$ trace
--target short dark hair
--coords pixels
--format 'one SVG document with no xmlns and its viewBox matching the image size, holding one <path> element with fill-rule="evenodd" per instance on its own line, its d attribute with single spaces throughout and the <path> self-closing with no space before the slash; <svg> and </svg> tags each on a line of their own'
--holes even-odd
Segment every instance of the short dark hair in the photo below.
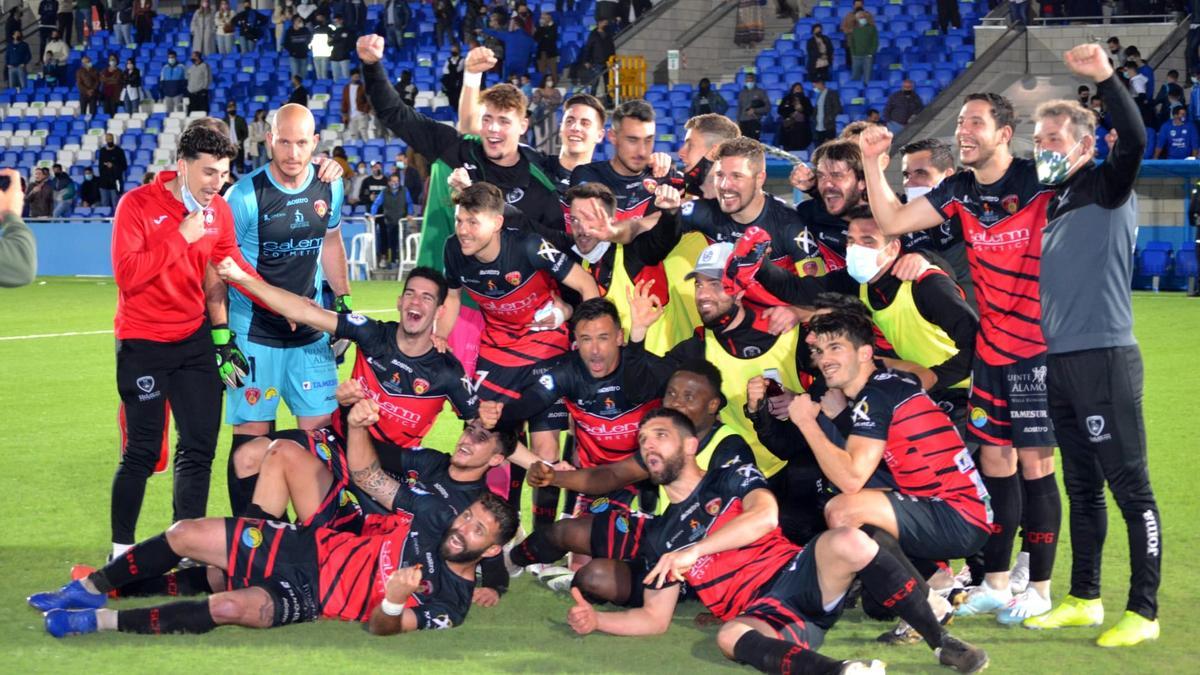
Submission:
<svg viewBox="0 0 1200 675">
<path fill-rule="evenodd" d="M 909 155 L 926 151 L 930 153 L 931 162 L 939 171 L 946 171 L 956 166 L 952 147 L 947 143 L 935 138 L 928 138 L 909 143 L 901 148 L 901 155 Z"/>
<path fill-rule="evenodd" d="M 874 345 L 874 333 L 871 320 L 858 312 L 842 310 L 835 310 L 827 314 L 820 314 L 813 318 L 809 325 L 810 333 L 818 336 L 845 337 L 855 348 Z"/>
<path fill-rule="evenodd" d="M 765 153 L 764 146 L 758 141 L 745 135 L 724 141 L 718 146 L 716 156 L 718 160 L 728 157 L 742 157 L 747 159 L 752 169 L 756 172 L 761 172 L 765 170 Z"/>
<path fill-rule="evenodd" d="M 504 211 L 505 201 L 503 194 L 498 187 L 490 183 L 484 182 L 476 182 L 455 194 L 452 200 L 455 205 L 472 213 L 487 212 L 502 215 Z"/>
<path fill-rule="evenodd" d="M 498 524 L 493 543 L 502 545 L 511 540 L 516 534 L 519 524 L 519 514 L 513 506 L 489 490 L 484 489 L 477 500 L 485 510 L 491 514 Z"/>
<path fill-rule="evenodd" d="M 608 186 L 599 182 L 589 182 L 572 186 L 565 194 L 566 203 L 570 206 L 576 199 L 595 199 L 599 200 L 610 217 L 614 216 L 616 208 L 616 198 Z"/>
<path fill-rule="evenodd" d="M 1090 89 L 1088 85 L 1080 85 L 1077 90 L 1078 93 L 1081 93 L 1086 92 L 1090 94 Z"/>
<path fill-rule="evenodd" d="M 583 302 L 575 309 L 572 319 L 573 326 L 577 326 L 584 321 L 592 321 L 606 316 L 612 319 L 615 326 L 621 328 L 621 320 L 619 312 L 613 302 L 604 297 L 596 297 Z"/>
<path fill-rule="evenodd" d="M 1167 73 L 1168 78 L 1169 77 L 1173 77 L 1177 78 L 1179 75 L 1179 71 L 1175 69 L 1170 69 Z"/>
<path fill-rule="evenodd" d="M 596 97 L 591 94 L 581 93 L 572 95 L 564 101 L 562 108 L 563 112 L 576 105 L 582 105 L 591 108 L 597 113 L 600 124 L 603 126 L 607 118 L 607 113 L 601 101 Z"/>
<path fill-rule="evenodd" d="M 704 359 L 691 359 L 677 367 L 671 378 L 680 373 L 688 373 L 696 375 L 706 380 L 711 387 L 716 397 L 720 399 L 720 407 L 723 408 L 728 402 L 722 391 L 723 383 L 723 377 L 720 370 L 712 363 Z"/>
<path fill-rule="evenodd" d="M 975 92 L 967 95 L 964 99 L 964 105 L 972 101 L 982 101 L 989 104 L 991 114 L 998 129 L 1004 127 L 1014 128 L 1015 113 L 1011 102 L 1005 96 L 992 92 Z"/>
<path fill-rule="evenodd" d="M 664 418 L 673 423 L 682 436 L 694 438 L 697 436 L 695 426 L 689 418 L 681 412 L 668 408 L 659 407 L 646 413 L 642 418 L 639 424 L 639 428 L 643 426 L 650 421 L 655 419 Z"/>
<path fill-rule="evenodd" d="M 855 140 L 868 128 L 876 125 L 865 120 L 856 120 L 847 124 L 837 138 L 843 140 Z"/>
<path fill-rule="evenodd" d="M 498 428 L 490 432 L 494 437 L 501 455 L 506 458 L 511 456 L 515 451 L 519 443 L 520 438 L 517 430 L 512 428 Z"/>
<path fill-rule="evenodd" d="M 178 140 L 177 157 L 187 160 L 197 160 L 201 154 L 207 154 L 219 159 L 234 159 L 237 155 L 237 149 L 226 133 L 224 136 L 208 124 L 200 124 L 193 122 L 183 133 Z"/>
<path fill-rule="evenodd" d="M 405 280 L 404 290 L 406 290 L 409 282 L 415 278 L 424 278 L 434 283 L 437 288 L 437 305 L 442 305 L 446 299 L 448 294 L 448 283 L 444 275 L 439 271 L 431 267 L 425 266 L 419 266 L 412 269 L 408 274 Z"/>
<path fill-rule="evenodd" d="M 846 294 L 830 291 L 819 293 L 814 299 L 813 307 L 817 309 L 827 309 L 837 311 L 847 311 L 857 313 L 868 319 L 872 316 L 867 307 L 858 297 Z"/>
<path fill-rule="evenodd" d="M 643 122 L 654 122 L 657 118 L 653 107 L 647 101 L 640 99 L 634 99 L 626 101 L 616 108 L 612 115 L 612 123 L 614 127 L 618 126 L 627 118 L 631 118 Z"/>
<path fill-rule="evenodd" d="M 863 166 L 861 150 L 856 140 L 838 139 L 825 142 L 816 149 L 812 156 L 812 164 L 815 168 L 823 161 L 845 162 L 854 173 L 858 180 L 863 180 L 865 176 Z"/>
</svg>

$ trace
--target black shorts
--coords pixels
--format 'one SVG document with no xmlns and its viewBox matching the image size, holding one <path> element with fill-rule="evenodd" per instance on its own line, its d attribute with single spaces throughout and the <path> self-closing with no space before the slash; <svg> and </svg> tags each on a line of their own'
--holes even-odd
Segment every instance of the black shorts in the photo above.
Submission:
<svg viewBox="0 0 1200 675">
<path fill-rule="evenodd" d="M 886 494 L 895 514 L 900 535 L 899 540 L 901 548 L 909 557 L 931 560 L 941 560 L 966 558 L 981 550 L 989 535 L 988 531 L 971 524 L 950 505 L 944 501 L 908 495 L 893 491 Z"/>
<path fill-rule="evenodd" d="M 969 432 L 980 444 L 1021 448 L 1034 447 L 1054 447 L 1056 443 L 1049 414 L 1045 353 L 1003 366 L 990 366 L 976 358 L 972 370 L 972 385 L 969 404 Z"/>
<path fill-rule="evenodd" d="M 817 650 L 822 645 L 826 631 L 834 625 L 840 615 L 844 598 L 838 600 L 835 606 L 827 609 L 822 601 L 814 550 L 819 534 L 795 556 L 792 562 L 782 568 L 777 574 L 748 605 L 740 615 L 765 622 L 776 631 L 778 638 L 811 650 Z"/>
<path fill-rule="evenodd" d="M 507 403 L 519 399 L 522 391 L 534 385 L 558 362 L 553 359 L 542 362 L 531 367 L 507 367 L 492 363 L 480 356 L 476 366 L 476 379 L 478 383 L 478 395 L 481 400 L 496 401 Z M 569 415 L 564 403 L 560 399 L 538 414 L 528 420 L 529 432 L 546 431 L 562 431 L 568 428 Z"/>
<path fill-rule="evenodd" d="M 622 606 L 629 608 L 638 608 L 644 606 L 644 598 L 645 586 L 643 582 L 645 577 L 652 568 L 643 556 L 639 556 L 621 562 L 628 565 L 630 572 L 631 586 L 628 600 Z M 679 583 L 679 594 L 678 603 L 690 602 L 699 599 L 686 583 Z"/>
<path fill-rule="evenodd" d="M 639 512 L 613 508 L 592 515 L 590 538 L 591 557 L 629 561 L 635 558 L 640 554 L 642 540 L 647 526 L 654 517 Z"/>
<path fill-rule="evenodd" d="M 371 501 L 351 485 L 344 441 L 331 427 L 326 427 L 312 431 L 288 430 L 271 434 L 272 439 L 290 440 L 299 444 L 324 463 L 334 479 L 316 512 L 299 525 L 309 527 L 324 526 L 341 530 L 354 530 L 361 526 L 364 500 Z"/>
<path fill-rule="evenodd" d="M 226 518 L 225 522 L 228 563 L 226 572 L 227 590 L 255 587 L 264 588 L 273 599 L 274 609 L 273 626 L 314 621 L 319 615 L 316 593 L 319 586 L 319 574 L 315 539 L 310 528 L 301 528 L 289 523 L 243 518 Z"/>
</svg>

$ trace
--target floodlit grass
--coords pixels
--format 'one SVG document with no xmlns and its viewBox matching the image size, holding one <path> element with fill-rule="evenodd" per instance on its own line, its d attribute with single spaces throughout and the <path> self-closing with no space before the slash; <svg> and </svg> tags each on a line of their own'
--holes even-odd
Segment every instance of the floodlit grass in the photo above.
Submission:
<svg viewBox="0 0 1200 675">
<path fill-rule="evenodd" d="M 694 627 L 695 604 L 682 607 L 667 635 L 652 638 L 576 637 L 564 624 L 569 601 L 522 576 L 496 609 L 473 609 L 464 628 L 388 638 L 372 638 L 357 626 L 330 621 L 263 632 L 227 627 L 204 636 L 149 637 L 107 634 L 56 641 L 43 632 L 41 617 L 24 603 L 25 595 L 62 585 L 72 562 L 101 563 L 108 550 L 110 485 L 117 458 L 115 367 L 112 334 L 87 334 L 0 341 L 5 414 L 0 520 L 0 659 L 6 673 L 176 672 L 301 673 L 336 670 L 422 672 L 538 671 L 691 673 L 740 668 L 724 661 L 713 643 L 715 629 Z M 1045 633 L 1002 627 L 987 619 L 956 621 L 953 632 L 990 650 L 994 673 L 1143 673 L 1194 672 L 1200 651 L 1185 614 L 1200 597 L 1192 583 L 1200 576 L 1195 459 L 1200 443 L 1190 422 L 1199 371 L 1195 354 L 1200 332 L 1200 302 L 1172 294 L 1136 296 L 1137 331 L 1146 362 L 1145 409 L 1154 485 L 1162 513 L 1165 560 L 1161 600 L 1162 637 L 1157 643 L 1129 650 L 1105 651 L 1091 644 L 1100 629 L 1079 629 Z M 27 288 L 0 291 L 0 337 L 111 330 L 116 290 L 110 280 L 46 278 Z M 941 671 L 925 646 L 890 648 L 872 642 L 887 627 L 851 610 L 827 636 L 824 652 L 835 657 L 874 657 L 886 660 L 893 672 Z M 1127 546 L 1119 511 L 1110 503 L 1110 528 L 1104 568 L 1107 624 L 1119 618 L 1127 588 Z M 170 524 L 170 474 L 151 480 L 138 535 L 151 536 Z M 355 283 L 356 305 L 384 318 L 393 318 L 396 283 Z M 224 476 L 230 430 L 224 428 L 217 452 L 209 513 L 228 513 Z M 1066 593 L 1071 545 L 1064 524 L 1053 591 L 1056 599 Z M 432 447 L 448 448 L 458 428 L 449 412 L 427 439 Z"/>
</svg>

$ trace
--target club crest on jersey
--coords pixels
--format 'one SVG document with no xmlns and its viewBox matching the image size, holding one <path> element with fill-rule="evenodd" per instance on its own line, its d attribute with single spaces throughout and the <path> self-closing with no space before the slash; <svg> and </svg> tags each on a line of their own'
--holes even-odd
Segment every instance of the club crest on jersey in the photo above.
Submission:
<svg viewBox="0 0 1200 675">
<path fill-rule="evenodd" d="M 139 389 L 146 393 L 150 393 L 154 389 L 155 383 L 154 377 L 150 376 L 143 376 L 136 379 L 136 384 Z"/>
<path fill-rule="evenodd" d="M 601 497 L 594 500 L 589 507 L 589 511 L 594 514 L 598 514 L 607 511 L 610 505 L 610 500 L 606 497 Z"/>
<path fill-rule="evenodd" d="M 257 404 L 261 396 L 261 390 L 257 388 L 252 387 L 246 389 L 244 392 L 244 396 L 248 404 L 252 406 Z"/>
<path fill-rule="evenodd" d="M 619 533 L 624 534 L 628 532 L 629 526 L 628 519 L 626 515 L 621 515 L 617 517 L 615 524 L 615 528 Z"/>
<path fill-rule="evenodd" d="M 864 399 L 855 405 L 852 414 L 852 423 L 856 424 L 860 424 L 864 426 L 873 426 L 869 414 L 869 403 Z"/>
<path fill-rule="evenodd" d="M 695 201 L 686 201 L 681 205 L 680 210 L 682 215 L 686 217 L 691 215 L 694 209 Z"/>
<path fill-rule="evenodd" d="M 263 538 L 262 531 L 256 527 L 249 527 L 242 531 L 241 542 L 246 548 L 254 549 L 261 545 Z"/>
<path fill-rule="evenodd" d="M 367 317 L 361 314 L 357 313 L 351 313 L 346 316 L 347 321 L 353 325 L 357 326 L 361 326 L 366 323 Z"/>
<path fill-rule="evenodd" d="M 525 193 L 522 188 L 515 188 L 506 195 L 506 202 L 509 204 L 515 204 L 523 199 Z"/>
<path fill-rule="evenodd" d="M 422 579 L 419 586 L 417 590 L 418 593 L 425 594 L 427 595 L 432 593 L 433 588 L 432 583 L 429 579 Z"/>
<path fill-rule="evenodd" d="M 982 428 L 986 425 L 987 419 L 987 413 L 981 408 L 972 408 L 969 416 L 972 425 L 978 428 Z"/>
<path fill-rule="evenodd" d="M 520 285 L 522 278 L 522 274 L 518 271 L 513 271 L 505 274 L 505 281 L 511 285 L 516 286 Z"/>
<path fill-rule="evenodd" d="M 430 383 L 426 380 L 422 378 L 416 378 L 413 383 L 413 389 L 414 393 L 421 395 L 427 392 L 430 387 Z"/>
<path fill-rule="evenodd" d="M 318 199 L 313 203 L 313 207 L 318 217 L 323 218 L 329 211 L 328 204 L 324 200 Z"/>
<path fill-rule="evenodd" d="M 326 461 L 330 458 L 331 454 L 329 446 L 324 443 L 317 443 L 315 446 L 316 454 L 321 460 Z"/>
<path fill-rule="evenodd" d="M 1015 214 L 1019 207 L 1019 200 L 1018 196 L 1014 194 L 1010 194 L 1001 199 L 1001 207 L 1009 214 Z"/>
<path fill-rule="evenodd" d="M 642 186 L 645 191 L 649 193 L 654 193 L 658 187 L 658 183 L 653 177 L 648 177 L 642 180 Z"/>
<path fill-rule="evenodd" d="M 717 515 L 720 511 L 722 504 L 721 498 L 715 498 L 706 503 L 705 508 L 706 513 L 713 516 Z"/>
</svg>

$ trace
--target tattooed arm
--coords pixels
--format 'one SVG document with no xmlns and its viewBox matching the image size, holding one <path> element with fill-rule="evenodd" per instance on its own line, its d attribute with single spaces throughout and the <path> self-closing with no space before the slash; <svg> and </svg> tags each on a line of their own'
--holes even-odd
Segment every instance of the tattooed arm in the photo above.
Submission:
<svg viewBox="0 0 1200 675">
<path fill-rule="evenodd" d="M 351 478 L 358 487 L 380 504 L 391 508 L 401 484 L 382 469 L 367 428 L 378 421 L 378 405 L 370 399 L 363 399 L 353 406 L 348 414 L 347 445 L 347 459 Z"/>
</svg>

